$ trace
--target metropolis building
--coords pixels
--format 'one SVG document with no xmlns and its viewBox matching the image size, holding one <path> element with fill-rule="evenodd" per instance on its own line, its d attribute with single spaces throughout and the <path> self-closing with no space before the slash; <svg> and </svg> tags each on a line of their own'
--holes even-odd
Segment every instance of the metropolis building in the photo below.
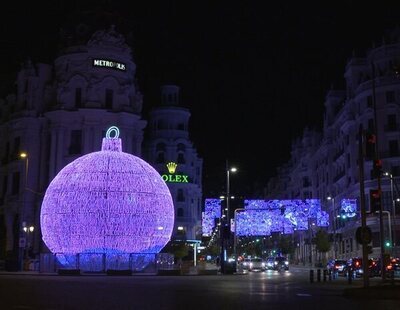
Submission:
<svg viewBox="0 0 400 310">
<path fill-rule="evenodd" d="M 133 60 L 131 48 L 126 44 L 125 37 L 112 27 L 89 34 L 86 41 L 82 41 L 81 28 L 77 27 L 75 35 L 81 40 L 74 40 L 74 34 L 69 34 L 68 41 L 61 50 L 53 65 L 26 62 L 18 73 L 16 83 L 16 91 L 0 101 L 0 259 L 17 257 L 21 251 L 28 251 L 31 256 L 47 251 L 41 240 L 39 217 L 42 200 L 48 185 L 61 169 L 82 155 L 100 150 L 102 138 L 109 127 L 113 125 L 119 127 L 123 151 L 141 157 L 149 163 L 162 175 L 170 189 L 175 207 L 175 226 L 172 239 L 196 239 L 200 231 L 202 190 L 201 183 L 202 163 L 189 137 L 189 110 L 178 106 L 179 87 L 171 85 L 162 88 L 162 106 L 153 110 L 149 122 L 142 118 L 143 97 L 138 89 L 136 81 L 136 65 Z M 168 172 L 167 163 L 174 163 L 176 170 Z"/>
<path fill-rule="evenodd" d="M 373 132 L 376 123 L 377 133 L 378 158 L 382 160 L 381 194 L 383 207 L 383 219 L 385 251 L 393 256 L 400 255 L 400 207 L 399 201 L 400 177 L 400 77 L 399 73 L 400 57 L 400 32 L 398 28 L 389 34 L 379 46 L 375 46 L 366 51 L 363 57 L 352 56 L 344 69 L 345 90 L 328 90 L 324 103 L 325 109 L 322 132 L 305 129 L 302 136 L 292 143 L 290 160 L 277 169 L 277 176 L 268 183 L 268 196 L 283 199 L 298 199 L 317 198 L 321 200 L 324 210 L 329 212 L 331 222 L 328 230 L 330 234 L 332 247 L 326 256 L 346 259 L 362 255 L 362 247 L 356 240 L 355 231 L 361 224 L 360 208 L 361 204 L 360 189 L 360 160 L 364 159 L 363 181 L 365 190 L 365 203 L 367 211 L 367 224 L 372 230 L 371 257 L 380 257 L 380 235 L 379 214 L 370 212 L 371 200 L 370 191 L 378 189 L 378 181 L 373 172 L 373 161 L 359 154 L 359 139 L 360 125 L 363 130 L 363 139 L 362 148 L 365 149 L 367 132 Z M 296 259 L 302 262 L 313 263 L 318 261 L 318 254 L 312 241 L 317 230 L 311 225 L 308 231 L 299 232 L 295 235 Z M 357 199 L 357 215 L 350 218 L 341 216 L 341 199 Z M 376 107 L 376 122 L 374 114 L 374 102 Z"/>
</svg>

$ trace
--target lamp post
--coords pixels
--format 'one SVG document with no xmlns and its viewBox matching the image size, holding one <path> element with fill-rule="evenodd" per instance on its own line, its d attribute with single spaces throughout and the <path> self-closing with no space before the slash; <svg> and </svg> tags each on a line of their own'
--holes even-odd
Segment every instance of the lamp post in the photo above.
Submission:
<svg viewBox="0 0 400 310">
<path fill-rule="evenodd" d="M 234 255 L 236 263 L 237 265 L 237 212 L 245 210 L 244 208 L 237 208 L 239 209 L 235 209 L 234 214 L 234 245 L 233 243 L 234 249 Z"/>
<path fill-rule="evenodd" d="M 337 222 L 336 224 L 337 219 L 336 210 L 335 201 L 334 197 L 330 196 L 328 196 L 327 199 L 332 201 L 332 221 L 334 233 L 334 258 L 337 259 L 337 235 L 336 237 L 337 231 Z"/>
<path fill-rule="evenodd" d="M 24 231 L 26 235 L 25 252 L 25 259 L 29 259 L 29 249 L 31 244 L 30 241 L 30 233 L 31 235 L 34 231 L 34 226 L 32 225 L 28 226 L 23 226 L 23 231 Z"/>
<path fill-rule="evenodd" d="M 229 168 L 227 163 L 226 176 L 226 181 L 227 195 L 226 200 L 227 216 L 227 220 L 229 226 L 230 224 L 230 197 L 230 172 L 236 172 L 237 170 L 237 168 L 233 167 Z"/>
<path fill-rule="evenodd" d="M 22 272 L 23 268 L 24 254 L 24 249 L 26 249 L 26 237 L 22 235 L 21 235 L 23 230 L 26 233 L 25 211 L 26 205 L 26 200 L 25 193 L 27 186 L 27 179 L 28 175 L 29 163 L 28 154 L 25 152 L 21 152 L 19 155 L 22 160 L 25 160 L 24 175 L 25 173 L 24 182 L 24 187 L 22 193 L 22 206 L 21 210 L 20 215 L 22 230 L 20 230 L 19 251 L 20 269 Z"/>
</svg>

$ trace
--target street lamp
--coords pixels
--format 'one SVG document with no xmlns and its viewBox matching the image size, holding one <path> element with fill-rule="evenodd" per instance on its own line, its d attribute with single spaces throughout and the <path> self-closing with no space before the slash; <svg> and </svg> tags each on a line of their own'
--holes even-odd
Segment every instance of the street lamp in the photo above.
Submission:
<svg viewBox="0 0 400 310">
<path fill-rule="evenodd" d="M 23 227 L 23 231 L 24 231 L 26 235 L 25 250 L 25 259 L 29 260 L 29 249 L 31 245 L 30 238 L 30 233 L 31 235 L 34 231 L 34 227 L 33 225 L 27 226 L 24 225 Z M 25 225 L 25 222 L 24 223 Z"/>
<path fill-rule="evenodd" d="M 237 172 L 237 168 L 233 167 L 229 168 L 227 163 L 226 176 L 226 181 L 227 195 L 226 199 L 227 217 L 227 221 L 229 226 L 230 224 L 230 209 L 229 202 L 231 197 L 230 196 L 230 172 Z"/>
<path fill-rule="evenodd" d="M 335 201 L 334 197 L 330 196 L 328 196 L 327 199 L 332 201 L 332 221 L 334 233 L 334 257 L 336 260 L 337 256 L 337 235 L 336 237 L 337 229 L 337 222 L 336 224 L 337 219 L 335 203 Z"/>
<path fill-rule="evenodd" d="M 237 208 L 239 209 L 235 209 L 234 214 L 234 245 L 233 243 L 234 249 L 234 255 L 237 265 L 237 212 L 245 210 L 244 208 Z"/>
<path fill-rule="evenodd" d="M 21 221 L 22 231 L 20 231 L 19 250 L 19 254 L 20 266 L 21 272 L 23 269 L 23 265 L 24 247 L 26 251 L 26 243 L 25 236 L 21 235 L 23 230 L 26 233 L 30 229 L 26 230 L 25 216 L 26 200 L 25 194 L 26 196 L 25 190 L 26 192 L 28 175 L 29 163 L 28 154 L 25 152 L 21 152 L 19 155 L 22 160 L 25 160 L 24 175 L 25 173 L 24 187 L 22 193 L 22 206 L 20 214 Z"/>
</svg>

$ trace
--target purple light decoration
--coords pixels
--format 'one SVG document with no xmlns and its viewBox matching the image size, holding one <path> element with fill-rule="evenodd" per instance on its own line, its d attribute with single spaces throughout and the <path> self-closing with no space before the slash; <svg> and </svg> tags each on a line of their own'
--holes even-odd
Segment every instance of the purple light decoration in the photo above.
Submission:
<svg viewBox="0 0 400 310">
<path fill-rule="evenodd" d="M 343 215 L 344 215 L 348 218 L 352 218 L 352 217 L 356 216 L 357 212 L 357 200 L 355 199 L 342 199 L 341 204 L 340 214 Z"/>
<path fill-rule="evenodd" d="M 205 210 L 202 215 L 202 235 L 205 236 L 211 236 L 213 230 L 215 226 L 215 219 L 220 218 L 221 216 L 221 199 L 217 199 L 207 198 L 209 199 L 205 199 Z"/>
<path fill-rule="evenodd" d="M 317 222 L 317 226 L 322 227 L 328 227 L 329 225 L 329 214 L 327 212 L 323 211 L 319 212 L 318 211 Z"/>
<path fill-rule="evenodd" d="M 327 213 L 321 210 L 321 203 L 319 199 L 312 199 L 302 200 L 296 199 L 294 200 L 245 200 L 244 203 L 245 210 L 237 214 L 236 223 L 238 236 L 257 236 L 268 235 L 272 233 L 281 233 L 288 234 L 292 233 L 296 230 L 308 230 L 309 219 L 316 219 L 317 225 L 324 227 L 329 225 L 329 217 Z"/>
<path fill-rule="evenodd" d="M 126 261 L 133 258 L 125 254 L 136 253 L 145 254 L 158 253 L 170 239 L 174 224 L 174 205 L 168 188 L 158 172 L 142 159 L 122 151 L 122 141 L 118 138 L 119 132 L 117 127 L 111 127 L 103 139 L 101 151 L 88 154 L 80 157 L 63 168 L 52 181 L 47 189 L 42 205 L 40 217 L 43 240 L 52 253 L 57 254 L 61 264 L 68 265 L 77 254 L 83 257 L 90 253 L 92 261 L 97 254 L 105 255 L 111 261 L 117 254 L 118 258 Z M 111 137 L 113 131 L 115 136 Z"/>
</svg>

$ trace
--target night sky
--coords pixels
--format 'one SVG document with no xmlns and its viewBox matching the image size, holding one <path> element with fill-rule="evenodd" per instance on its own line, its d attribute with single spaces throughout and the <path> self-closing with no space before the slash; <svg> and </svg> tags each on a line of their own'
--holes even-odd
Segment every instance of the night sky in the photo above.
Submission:
<svg viewBox="0 0 400 310">
<path fill-rule="evenodd" d="M 121 33 L 132 33 L 131 40 L 139 87 L 144 96 L 144 119 L 151 108 L 160 104 L 160 85 L 175 84 L 181 87 L 181 105 L 190 109 L 192 114 L 190 126 L 192 140 L 204 162 L 204 195 L 218 195 L 225 185 L 225 160 L 238 167 L 240 172 L 231 179 L 233 192 L 254 196 L 253 183 L 263 184 L 276 173 L 276 168 L 289 160 L 292 140 L 301 135 L 304 128 L 318 129 L 322 126 L 324 97 L 331 87 L 338 89 L 344 87 L 343 75 L 346 62 L 352 54 L 363 56 L 373 41 L 380 43 L 387 30 L 400 24 L 400 1 L 380 1 L 368 6 L 364 1 L 322 1 L 307 5 L 302 2 L 276 4 L 269 1 L 250 1 L 246 4 L 224 1 L 64 1 L 36 1 L 26 6 L 18 2 L 2 8 L 0 27 L 2 67 L 0 73 L 2 98 L 10 90 L 20 63 L 29 56 L 35 62 L 41 61 L 50 63 L 57 53 L 59 28 L 71 20 L 73 11 L 101 10 L 99 4 L 117 17 Z"/>
</svg>

